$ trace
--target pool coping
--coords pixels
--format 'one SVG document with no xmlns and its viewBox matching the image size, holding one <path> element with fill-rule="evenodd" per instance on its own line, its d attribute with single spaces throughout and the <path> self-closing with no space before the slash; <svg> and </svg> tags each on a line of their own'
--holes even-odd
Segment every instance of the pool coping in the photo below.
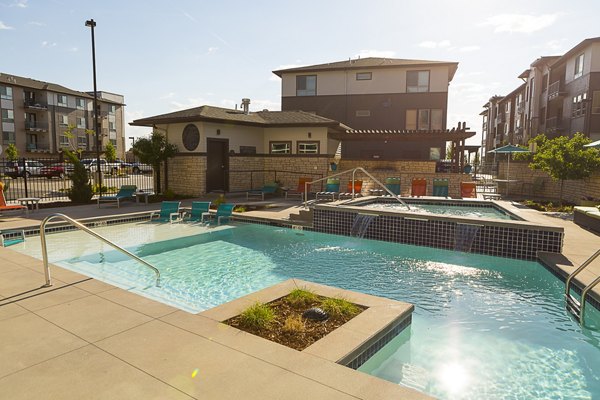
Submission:
<svg viewBox="0 0 600 400">
<path fill-rule="evenodd" d="M 199 314 L 220 323 L 242 313 L 246 308 L 258 302 L 267 303 L 278 299 L 288 294 L 295 289 L 307 289 L 321 296 L 342 298 L 369 308 L 323 338 L 301 351 L 354 369 L 359 367 L 386 344 L 403 330 L 410 325 L 414 305 L 407 303 L 389 299 L 292 278 L 277 284 L 249 294 L 202 312 Z M 230 327 L 240 332 L 238 336 L 242 339 L 252 334 Z"/>
</svg>

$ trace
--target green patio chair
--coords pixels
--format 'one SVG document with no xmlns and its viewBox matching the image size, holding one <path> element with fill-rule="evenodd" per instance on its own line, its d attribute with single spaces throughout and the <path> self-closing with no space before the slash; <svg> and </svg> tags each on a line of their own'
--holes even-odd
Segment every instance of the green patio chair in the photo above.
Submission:
<svg viewBox="0 0 600 400">
<path fill-rule="evenodd" d="M 250 196 L 260 196 L 263 201 L 266 195 L 272 194 L 276 194 L 277 191 L 280 185 L 276 182 L 267 182 L 261 189 L 257 190 L 251 190 L 246 192 L 246 197 L 248 200 Z"/>
<path fill-rule="evenodd" d="M 217 225 L 219 225 L 223 222 L 221 221 L 225 221 L 229 222 L 229 219 L 232 215 L 233 210 L 235 206 L 235 204 L 227 203 L 223 203 L 218 206 L 215 218 L 217 222 Z"/>
<path fill-rule="evenodd" d="M 184 221 L 197 222 L 203 222 L 204 218 L 207 214 L 210 215 L 209 209 L 210 209 L 211 202 L 197 201 L 193 201 L 192 206 L 190 211 L 185 213 L 184 217 Z"/>
<path fill-rule="evenodd" d="M 449 194 L 449 180 L 446 178 L 434 178 L 433 181 L 433 196 L 441 197 L 445 197 L 447 198 Z"/>
<path fill-rule="evenodd" d="M 177 201 L 164 201 L 161 203 L 161 207 L 160 211 L 155 211 L 150 214 L 150 220 L 160 222 L 168 222 L 170 223 L 182 221 L 179 210 L 181 202 Z M 154 219 L 157 214 L 158 218 Z"/>
<path fill-rule="evenodd" d="M 331 198 L 331 201 L 334 201 L 336 196 L 339 192 L 340 186 L 340 178 L 327 178 L 326 184 L 325 191 L 319 192 L 316 193 L 316 201 L 323 198 L 327 199 Z"/>
<path fill-rule="evenodd" d="M 137 186 L 133 185 L 122 185 L 117 194 L 116 195 L 104 196 L 100 195 L 97 200 L 98 207 L 100 208 L 100 202 L 116 202 L 118 209 L 120 206 L 120 201 L 125 200 L 134 200 L 134 194 L 137 190 Z"/>
</svg>

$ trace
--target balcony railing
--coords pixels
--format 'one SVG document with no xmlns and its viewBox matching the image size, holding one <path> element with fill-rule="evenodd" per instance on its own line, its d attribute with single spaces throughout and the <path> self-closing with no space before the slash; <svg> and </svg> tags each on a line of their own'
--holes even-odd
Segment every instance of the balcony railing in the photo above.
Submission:
<svg viewBox="0 0 600 400">
<path fill-rule="evenodd" d="M 25 129 L 29 131 L 47 132 L 48 128 L 48 124 L 45 122 L 32 122 L 26 121 L 25 124 Z"/>
<path fill-rule="evenodd" d="M 37 144 L 31 143 L 27 143 L 26 145 L 26 149 L 28 152 L 41 153 L 49 153 L 50 151 L 49 147 Z"/>
<path fill-rule="evenodd" d="M 497 115 L 495 120 L 496 124 L 499 124 L 505 122 L 505 114 L 506 113 L 502 112 Z"/>
<path fill-rule="evenodd" d="M 551 131 L 557 131 L 562 130 L 564 129 L 562 117 L 551 117 L 546 120 L 546 130 Z"/>
<path fill-rule="evenodd" d="M 566 94 L 566 90 L 565 92 L 563 83 L 561 81 L 557 81 L 553 83 L 548 87 L 548 101 L 561 98 Z"/>
<path fill-rule="evenodd" d="M 37 110 L 47 110 L 47 104 L 44 102 L 38 101 L 36 100 L 26 99 L 25 98 L 24 103 L 25 108 L 27 108 Z"/>
</svg>

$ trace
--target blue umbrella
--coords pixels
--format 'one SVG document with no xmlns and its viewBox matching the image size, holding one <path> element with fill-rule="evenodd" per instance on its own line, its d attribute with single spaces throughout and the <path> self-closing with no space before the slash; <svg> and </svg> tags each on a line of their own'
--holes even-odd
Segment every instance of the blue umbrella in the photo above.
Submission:
<svg viewBox="0 0 600 400">
<path fill-rule="evenodd" d="M 600 140 L 584 145 L 584 147 L 590 147 L 600 149 Z"/>
<path fill-rule="evenodd" d="M 508 197 L 510 178 L 509 180 L 510 162 L 510 158 L 513 153 L 520 153 L 531 152 L 527 149 L 524 149 L 520 147 L 510 144 L 494 149 L 487 153 L 504 154 L 508 154 L 507 175 L 507 195 Z"/>
</svg>

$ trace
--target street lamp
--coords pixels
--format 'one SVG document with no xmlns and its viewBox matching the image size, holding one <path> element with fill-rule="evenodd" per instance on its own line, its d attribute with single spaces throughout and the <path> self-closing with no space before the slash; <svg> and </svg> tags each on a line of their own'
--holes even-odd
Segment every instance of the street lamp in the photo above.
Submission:
<svg viewBox="0 0 600 400">
<path fill-rule="evenodd" d="M 132 147 L 135 143 L 135 137 L 129 137 L 127 138 L 131 140 Z"/>
<path fill-rule="evenodd" d="M 98 106 L 96 76 L 95 46 L 94 29 L 97 23 L 92 19 L 85 21 L 85 26 L 91 28 L 92 52 L 93 74 L 94 105 L 94 127 L 96 139 L 96 159 L 97 163 L 98 183 L 98 189 L 100 192 L 102 185 L 102 175 L 100 163 L 100 137 L 98 127 Z"/>
</svg>

